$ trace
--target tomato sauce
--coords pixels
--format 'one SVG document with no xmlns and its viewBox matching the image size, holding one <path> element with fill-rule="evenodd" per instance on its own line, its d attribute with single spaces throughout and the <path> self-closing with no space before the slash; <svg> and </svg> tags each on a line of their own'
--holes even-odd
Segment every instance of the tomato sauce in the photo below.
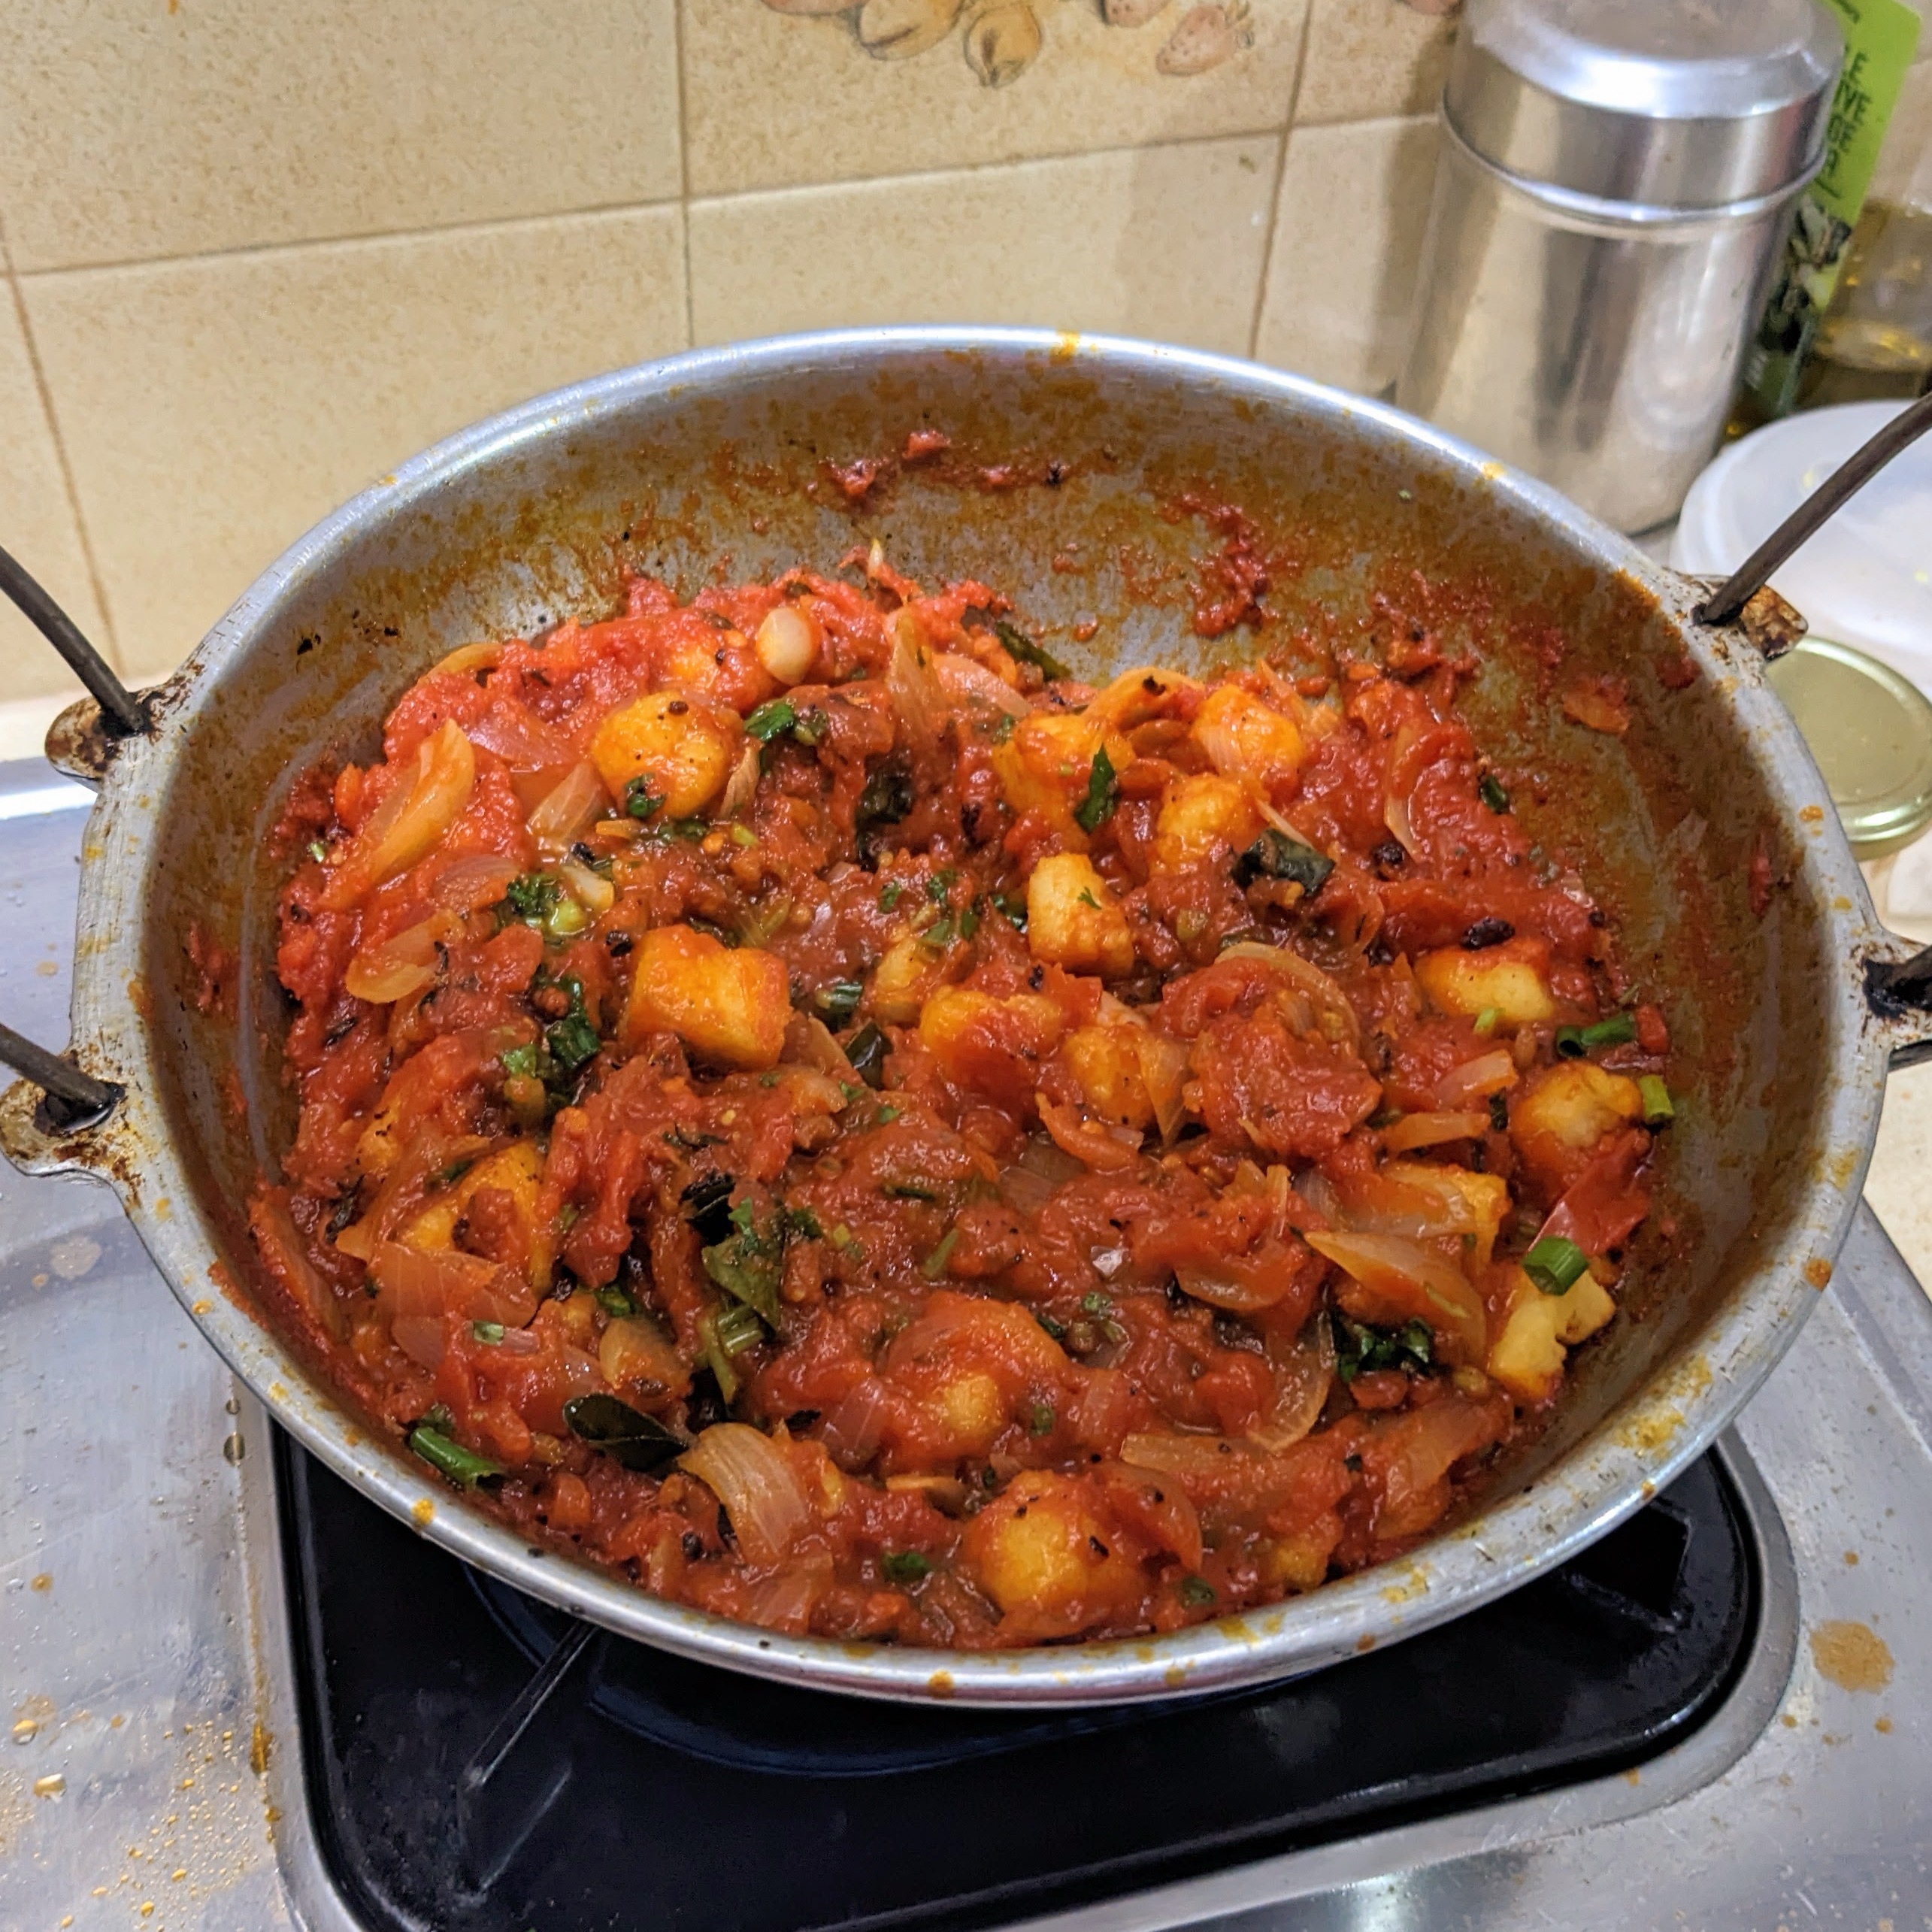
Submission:
<svg viewBox="0 0 1932 1932">
<path fill-rule="evenodd" d="M 1446 662 L 1422 626 L 1395 625 L 1381 658 L 1286 673 L 1265 661 L 1205 680 L 1145 667 L 1095 689 L 1064 676 L 987 585 L 914 583 L 877 554 L 678 600 L 640 577 L 614 617 L 457 651 L 400 698 L 375 763 L 307 774 L 285 813 L 278 955 L 299 1128 L 250 1206 L 271 1311 L 352 1400 L 489 1510 L 665 1597 L 780 1631 L 966 1648 L 1161 1631 L 1279 1599 L 1408 1548 L 1473 1491 L 1497 1449 L 1548 1419 L 1574 1349 L 1616 1319 L 1619 1262 L 1649 1204 L 1646 1161 L 1670 1110 L 1665 1017 L 1631 988 L 1603 913 L 1535 850 L 1456 707 L 1470 663 Z M 1237 623 L 1267 581 L 1246 525 L 1231 521 L 1196 628 Z"/>
</svg>

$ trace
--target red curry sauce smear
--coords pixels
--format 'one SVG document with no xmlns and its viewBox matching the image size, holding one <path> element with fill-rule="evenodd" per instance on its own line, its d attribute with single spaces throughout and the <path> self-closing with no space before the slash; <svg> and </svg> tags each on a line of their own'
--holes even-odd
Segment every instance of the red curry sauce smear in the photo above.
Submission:
<svg viewBox="0 0 1932 1932">
<path fill-rule="evenodd" d="M 977 583 L 924 592 L 874 555 L 845 580 L 799 572 L 678 602 L 641 578 L 617 618 L 458 652 L 410 688 L 389 718 L 381 762 L 305 778 L 281 828 L 302 859 L 283 893 L 279 957 L 300 1130 L 251 1210 L 275 1308 L 353 1398 L 527 1533 L 565 1543 L 660 1595 L 776 1629 L 971 1648 L 1167 1629 L 1302 1591 L 1411 1544 L 1558 1392 L 1567 1349 L 1614 1319 L 1617 1257 L 1640 1219 L 1667 1037 L 1655 1009 L 1635 1006 L 1589 897 L 1540 863 L 1455 707 L 1461 668 L 1422 651 L 1397 667 L 1290 679 L 1265 663 L 1209 680 L 1136 669 L 1098 692 L 1055 674 Z M 1533 1240 L 1582 1271 L 1524 1267 Z"/>
</svg>

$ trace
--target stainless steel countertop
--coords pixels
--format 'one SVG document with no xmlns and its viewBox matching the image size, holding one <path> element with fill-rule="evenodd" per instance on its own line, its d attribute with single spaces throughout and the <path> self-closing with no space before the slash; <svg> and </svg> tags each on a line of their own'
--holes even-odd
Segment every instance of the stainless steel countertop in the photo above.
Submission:
<svg viewBox="0 0 1932 1932">
<path fill-rule="evenodd" d="M 353 1925 L 322 1873 L 293 1744 L 291 1679 L 264 1419 L 198 1338 L 103 1191 L 83 1180 L 24 1181 L 0 1169 L 0 1661 L 12 1741 L 0 1740 L 0 1927 L 190 1932 Z M 1687 1743 L 1631 1776 L 1255 1864 L 1036 1924 L 1093 1932 L 1211 1923 L 1223 1928 L 1612 1927 L 1770 1932 L 1776 1926 L 1932 1927 L 1932 1624 L 1915 1603 L 1932 1570 L 1932 1307 L 1867 1211 L 1816 1316 L 1725 1446 L 1775 1546 L 1787 1540 L 1798 1585 L 1776 1592 L 1751 1664 L 1722 1712 Z M 62 1040 L 81 811 L 42 766 L 0 765 L 0 1014 L 47 1044 Z M 1882 1687 L 1850 1688 L 1820 1667 L 1831 1665 L 1889 1654 Z"/>
</svg>

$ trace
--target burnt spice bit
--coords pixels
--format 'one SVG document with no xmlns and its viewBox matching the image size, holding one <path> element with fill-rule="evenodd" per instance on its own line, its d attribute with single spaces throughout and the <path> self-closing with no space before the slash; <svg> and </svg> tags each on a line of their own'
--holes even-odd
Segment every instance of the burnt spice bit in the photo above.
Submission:
<svg viewBox="0 0 1932 1932">
<path fill-rule="evenodd" d="M 1505 943 L 1515 937 L 1515 928 L 1510 922 L 1490 915 L 1478 920 L 1466 928 L 1461 942 L 1464 950 L 1473 952 L 1485 949 Z"/>
</svg>

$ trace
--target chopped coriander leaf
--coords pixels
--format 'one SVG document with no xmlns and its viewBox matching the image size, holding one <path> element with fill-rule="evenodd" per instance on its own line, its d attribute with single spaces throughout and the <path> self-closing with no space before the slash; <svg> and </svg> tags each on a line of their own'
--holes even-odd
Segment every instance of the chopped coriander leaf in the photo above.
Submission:
<svg viewBox="0 0 1932 1932">
<path fill-rule="evenodd" d="M 1025 931 L 1028 915 L 1025 894 L 1012 895 L 996 892 L 989 895 L 992 903 L 998 911 L 1017 930 Z"/>
<path fill-rule="evenodd" d="M 533 925 L 542 924 L 557 908 L 562 894 L 560 882 L 553 876 L 541 873 L 522 875 L 512 880 L 505 889 L 503 904 L 508 907 L 512 918 Z"/>
<path fill-rule="evenodd" d="M 889 1179 L 883 1184 L 881 1191 L 889 1198 L 915 1200 L 929 1204 L 937 1203 L 942 1197 L 936 1185 L 924 1176 L 912 1176 Z"/>
<path fill-rule="evenodd" d="M 1667 1085 L 1661 1077 L 1655 1075 L 1640 1076 L 1638 1083 L 1643 1108 L 1643 1117 L 1646 1125 L 1655 1127 L 1669 1123 L 1674 1119 L 1674 1108 Z"/>
<path fill-rule="evenodd" d="M 1586 1050 L 1632 1042 L 1637 1037 L 1634 1019 L 1628 1013 L 1619 1013 L 1582 1028 L 1580 1037 Z"/>
<path fill-rule="evenodd" d="M 407 1440 L 410 1448 L 449 1479 L 468 1489 L 501 1479 L 505 1472 L 500 1464 L 465 1447 L 443 1431 L 425 1421 L 412 1431 Z"/>
<path fill-rule="evenodd" d="M 652 780 L 648 777 L 640 776 L 630 780 L 625 786 L 623 800 L 624 810 L 628 816 L 642 821 L 660 810 L 665 802 L 665 795 L 655 794 L 651 789 Z"/>
<path fill-rule="evenodd" d="M 782 1219 L 766 1234 L 757 1228 L 753 1203 L 743 1200 L 732 1207 L 730 1219 L 734 1231 L 729 1237 L 701 1249 L 702 1264 L 712 1281 L 738 1301 L 756 1311 L 771 1327 L 777 1328 L 779 1317 L 778 1289 L 786 1230 Z"/>
<path fill-rule="evenodd" d="M 1043 1403 L 1034 1403 L 1031 1408 L 1028 1421 L 1029 1434 L 1035 1437 L 1043 1437 L 1052 1434 L 1057 1425 L 1056 1413 L 1050 1406 Z"/>
<path fill-rule="evenodd" d="M 1190 1608 L 1203 1608 L 1213 1604 L 1218 1600 L 1217 1594 L 1213 1585 L 1198 1576 L 1190 1574 L 1182 1578 L 1178 1586 L 1178 1594 L 1183 1603 Z"/>
<path fill-rule="evenodd" d="M 942 869 L 930 877 L 926 882 L 927 895 L 935 904 L 943 906 L 946 903 L 950 890 L 957 875 L 951 869 Z"/>
<path fill-rule="evenodd" d="M 788 699 L 774 699 L 756 708 L 744 721 L 747 734 L 763 743 L 793 728 L 797 722 L 797 713 Z"/>
<path fill-rule="evenodd" d="M 1000 643 L 1016 661 L 1034 665 L 1049 680 L 1064 680 L 1070 675 L 1067 668 L 1010 621 L 997 618 L 992 626 Z"/>
<path fill-rule="evenodd" d="M 1080 1304 L 1083 1312 L 1091 1316 L 1107 1316 L 1113 1313 L 1114 1306 L 1111 1297 L 1103 1291 L 1092 1291 L 1083 1295 Z"/>
<path fill-rule="evenodd" d="M 882 1125 L 889 1125 L 900 1117 L 901 1110 L 895 1104 L 887 1104 L 881 1105 L 878 1111 L 878 1122 Z"/>
<path fill-rule="evenodd" d="M 1046 1311 L 1036 1311 L 1036 1319 L 1040 1325 L 1050 1337 L 1057 1341 L 1064 1340 L 1067 1332 L 1067 1326 Z"/>
<path fill-rule="evenodd" d="M 1095 896 L 1091 889 L 1083 888 L 1077 896 L 1079 902 L 1097 910 L 1103 910 L 1099 901 Z"/>
<path fill-rule="evenodd" d="M 958 921 L 949 915 L 936 921 L 917 935 L 921 946 L 937 951 L 943 950 L 952 943 L 957 934 Z"/>
<path fill-rule="evenodd" d="M 809 748 L 815 746 L 822 740 L 828 727 L 828 721 L 824 712 L 815 710 L 808 711 L 797 719 L 792 727 L 792 735 L 795 741 Z"/>
<path fill-rule="evenodd" d="M 931 1253 L 921 1265 L 920 1273 L 928 1281 L 937 1281 L 944 1276 L 952 1252 L 958 1242 L 960 1231 L 955 1226 L 946 1231 Z"/>
<path fill-rule="evenodd" d="M 1434 1366 L 1434 1337 L 1426 1322 L 1413 1319 L 1398 1329 L 1389 1330 L 1355 1323 L 1338 1315 L 1333 1317 L 1337 1347 L 1337 1373 L 1345 1385 L 1351 1384 L 1359 1374 L 1394 1369 L 1411 1373 L 1426 1373 Z"/>
<path fill-rule="evenodd" d="M 881 889 L 878 900 L 878 909 L 883 912 L 889 912 L 896 907 L 905 889 L 904 882 L 892 880 Z"/>
<path fill-rule="evenodd" d="M 977 931 L 980 922 L 980 916 L 975 907 L 970 906 L 963 909 L 957 914 L 955 922 L 959 937 L 962 939 L 971 939 Z"/>
<path fill-rule="evenodd" d="M 468 1173 L 475 1164 L 475 1156 L 459 1158 L 438 1170 L 432 1178 L 432 1186 L 439 1189 L 451 1186 Z"/>
<path fill-rule="evenodd" d="M 613 1287 L 607 1287 L 597 1292 L 595 1298 L 599 1306 L 607 1315 L 616 1319 L 628 1318 L 635 1313 L 634 1305 L 629 1298 L 621 1291 Z"/>
<path fill-rule="evenodd" d="M 1080 804 L 1074 808 L 1073 816 L 1083 831 L 1092 834 L 1112 814 L 1118 802 L 1119 789 L 1114 768 L 1104 743 L 1095 750 L 1090 768 L 1086 792 Z"/>
<path fill-rule="evenodd" d="M 1588 1268 L 1587 1256 L 1576 1243 L 1562 1237 L 1546 1236 L 1536 1241 L 1524 1258 L 1523 1267 L 1532 1282 L 1543 1293 L 1555 1295 L 1566 1294 Z"/>
<path fill-rule="evenodd" d="M 916 1552 L 883 1552 L 879 1561 L 881 1574 L 889 1582 L 906 1586 L 919 1582 L 931 1573 L 934 1566 L 925 1555 Z"/>
<path fill-rule="evenodd" d="M 783 1222 L 787 1232 L 804 1239 L 817 1240 L 823 1237 L 822 1228 L 815 1212 L 808 1207 L 794 1207 L 788 1204 L 781 1211 Z"/>
<path fill-rule="evenodd" d="M 812 996 L 813 1006 L 831 1027 L 841 1027 L 848 1023 L 854 1015 L 865 992 L 862 983 L 856 981 L 838 980 L 819 989 Z"/>
<path fill-rule="evenodd" d="M 1482 802 L 1492 812 L 1499 814 L 1507 813 L 1510 808 L 1510 801 L 1508 792 L 1493 774 L 1485 774 L 1479 783 L 1478 793 Z"/>
</svg>

